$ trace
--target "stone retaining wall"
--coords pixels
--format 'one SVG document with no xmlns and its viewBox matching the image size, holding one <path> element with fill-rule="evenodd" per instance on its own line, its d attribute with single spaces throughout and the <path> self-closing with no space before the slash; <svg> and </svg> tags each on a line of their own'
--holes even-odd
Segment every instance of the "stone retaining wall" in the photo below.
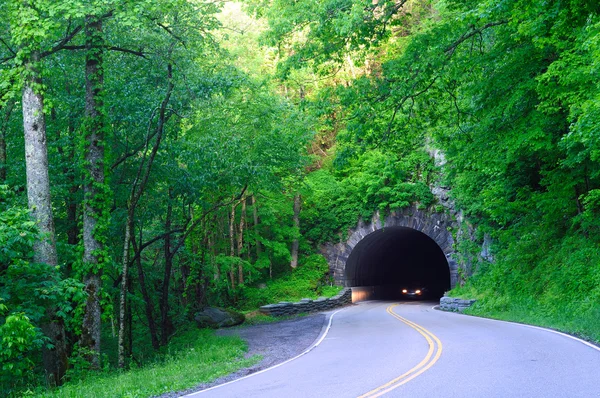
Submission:
<svg viewBox="0 0 600 398">
<path fill-rule="evenodd" d="M 276 316 L 282 316 L 293 315 L 301 313 L 324 311 L 352 303 L 352 290 L 349 288 L 345 288 L 337 294 L 339 295 L 329 298 L 322 297 L 315 300 L 309 299 L 303 299 L 298 302 L 293 303 L 289 302 L 282 302 L 275 304 L 271 304 L 260 307 L 260 312 L 267 315 Z"/>
<path fill-rule="evenodd" d="M 468 308 L 474 304 L 476 300 L 467 300 L 458 298 L 446 297 L 442 297 L 440 300 L 440 309 L 447 311 L 463 312 L 467 308 Z"/>
</svg>

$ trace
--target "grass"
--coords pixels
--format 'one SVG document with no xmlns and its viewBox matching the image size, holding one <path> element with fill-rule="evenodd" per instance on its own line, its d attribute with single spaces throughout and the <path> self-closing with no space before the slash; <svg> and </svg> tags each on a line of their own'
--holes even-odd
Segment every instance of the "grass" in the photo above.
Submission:
<svg viewBox="0 0 600 398">
<path fill-rule="evenodd" d="M 490 307 L 484 303 L 472 307 L 466 310 L 465 313 L 489 318 L 515 322 L 544 327 L 564 332 L 576 336 L 593 343 L 600 344 L 600 308 L 593 313 L 576 315 L 566 309 L 549 312 L 539 305 L 515 302 L 511 304 L 505 309 L 499 310 Z"/>
<path fill-rule="evenodd" d="M 216 336 L 213 330 L 205 330 L 191 329 L 172 339 L 165 355 L 154 363 L 140 368 L 134 368 L 124 372 L 111 371 L 103 373 L 89 375 L 76 381 L 69 382 L 57 389 L 35 393 L 28 394 L 29 396 L 42 397 L 149 397 L 168 392 L 181 390 L 193 387 L 199 384 L 209 382 L 242 368 L 250 366 L 259 361 L 260 357 L 244 358 L 247 348 L 247 344 L 237 336 Z"/>
<path fill-rule="evenodd" d="M 449 296 L 469 299 L 474 298 L 478 301 L 465 311 L 466 314 L 501 320 L 521 323 L 549 328 L 573 335 L 593 343 L 600 345 L 600 306 L 590 306 L 580 302 L 564 300 L 545 305 L 536 298 L 524 296 L 513 296 L 494 294 L 490 292 L 482 293 L 471 287 L 457 288 L 449 292 Z"/>
</svg>

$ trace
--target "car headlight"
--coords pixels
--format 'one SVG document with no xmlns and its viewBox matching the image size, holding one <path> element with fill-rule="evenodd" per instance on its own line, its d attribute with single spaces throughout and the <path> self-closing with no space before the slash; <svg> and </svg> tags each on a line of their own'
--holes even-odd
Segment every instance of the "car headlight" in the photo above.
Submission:
<svg viewBox="0 0 600 398">
<path fill-rule="evenodd" d="M 421 290 L 416 290 L 415 293 L 417 294 L 421 294 Z"/>
<path fill-rule="evenodd" d="M 407 293 L 407 289 L 402 289 L 402 293 Z"/>
</svg>

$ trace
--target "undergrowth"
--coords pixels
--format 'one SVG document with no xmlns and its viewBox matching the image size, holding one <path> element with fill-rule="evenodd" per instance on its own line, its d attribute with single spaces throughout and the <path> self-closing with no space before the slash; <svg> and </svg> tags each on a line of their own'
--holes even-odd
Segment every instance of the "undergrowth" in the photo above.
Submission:
<svg viewBox="0 0 600 398">
<path fill-rule="evenodd" d="M 47 397 L 150 397 L 168 392 L 181 390 L 193 387 L 199 384 L 209 382 L 239 369 L 250 366 L 258 361 L 259 357 L 244 358 L 248 345 L 238 336 L 216 336 L 213 330 L 191 328 L 172 339 L 167 348 L 166 353 L 150 365 L 138 368 L 133 368 L 125 372 L 115 371 L 107 371 L 103 373 L 90 373 L 59 388 L 48 391 L 32 391 L 24 396 Z"/>
<path fill-rule="evenodd" d="M 475 305 L 466 313 L 499 319 L 519 322 L 557 329 L 600 344 L 600 262 L 600 249 L 585 236 L 574 234 L 563 238 L 552 239 L 529 235 L 521 235 L 507 245 L 505 249 L 498 252 L 497 263 L 484 265 L 463 287 L 459 287 L 449 292 L 450 296 L 477 299 Z"/>
<path fill-rule="evenodd" d="M 338 286 L 332 286 L 329 274 L 329 268 L 326 259 L 320 255 L 312 255 L 302 259 L 298 267 L 288 274 L 276 279 L 269 281 L 261 287 L 249 287 L 244 289 L 243 309 L 249 310 L 258 308 L 260 306 L 281 301 L 288 301 L 292 302 L 297 301 L 303 298 L 309 298 L 314 299 L 321 296 L 328 297 L 336 295 L 342 288 Z"/>
</svg>

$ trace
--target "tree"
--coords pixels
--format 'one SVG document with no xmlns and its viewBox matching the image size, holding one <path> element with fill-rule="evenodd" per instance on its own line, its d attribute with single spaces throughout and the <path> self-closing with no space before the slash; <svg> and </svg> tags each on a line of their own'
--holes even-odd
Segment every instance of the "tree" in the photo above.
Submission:
<svg viewBox="0 0 600 398">
<path fill-rule="evenodd" d="M 42 12 L 27 1 L 11 9 L 11 22 L 19 25 L 19 29 L 15 29 L 13 40 L 21 48 L 15 55 L 16 60 L 21 62 L 23 124 L 25 141 L 25 154 L 27 181 L 27 197 L 32 218 L 36 221 L 40 236 L 33 246 L 35 262 L 56 266 L 58 263 L 55 238 L 54 221 L 50 191 L 50 181 L 48 171 L 48 161 L 46 127 L 43 87 L 41 77 L 41 38 L 47 35 L 48 25 L 35 23 L 42 17 Z M 43 349 L 43 360 L 47 378 L 51 385 L 57 385 L 61 383 L 67 367 L 67 357 L 65 335 L 63 320 L 57 316 L 55 307 L 48 307 L 46 313 L 46 318 L 42 329 L 51 342 Z"/>
<path fill-rule="evenodd" d="M 103 16 L 95 14 L 90 14 L 85 17 L 85 45 L 86 49 L 85 74 L 86 97 L 85 102 L 85 121 L 83 128 L 85 147 L 84 162 L 85 166 L 83 220 L 83 227 L 82 231 L 84 251 L 83 256 L 83 265 L 88 270 L 84 279 L 88 296 L 84 316 L 81 335 L 81 346 L 90 353 L 87 357 L 93 369 L 100 369 L 101 319 L 101 310 L 100 301 L 102 269 L 105 255 L 103 246 L 107 220 L 106 217 L 108 188 L 105 183 L 105 145 L 104 86 L 104 74 L 103 55 L 104 49 Z"/>
</svg>

